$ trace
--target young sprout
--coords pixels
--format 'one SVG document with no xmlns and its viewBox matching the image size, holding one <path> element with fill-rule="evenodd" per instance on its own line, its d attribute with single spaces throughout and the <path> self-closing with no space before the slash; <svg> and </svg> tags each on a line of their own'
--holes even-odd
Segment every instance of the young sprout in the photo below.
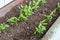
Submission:
<svg viewBox="0 0 60 40">
<path fill-rule="evenodd" d="M 27 19 L 27 17 L 24 17 L 26 16 L 21 13 L 18 18 L 18 21 L 22 21 L 23 19 Z"/>
<path fill-rule="evenodd" d="M 50 20 L 51 22 L 52 17 L 56 11 L 58 9 L 56 8 L 49 14 L 51 15 L 45 15 L 45 19 L 40 22 L 38 26 L 38 28 L 37 26 L 34 32 L 34 34 L 43 33 L 44 30 L 46 30 L 45 24 L 46 26 Z"/>
<path fill-rule="evenodd" d="M 33 0 L 32 5 L 32 9 L 35 9 L 39 7 L 38 5 L 40 4 L 38 3 L 42 4 L 46 3 L 46 0 Z"/>
<path fill-rule="evenodd" d="M 34 34 L 43 33 L 44 30 L 46 30 L 46 28 L 43 24 L 41 21 L 38 26 L 38 28 L 37 26 L 34 32 Z"/>
<path fill-rule="evenodd" d="M 42 1 L 40 0 L 33 0 L 33 1 L 28 4 L 30 5 L 25 5 L 23 6 L 22 4 L 20 8 L 19 6 L 20 12 L 20 16 L 19 14 L 18 20 L 20 20 L 20 21 L 24 19 L 28 19 L 26 18 L 29 17 L 32 13 L 33 9 L 35 9 L 39 6 L 37 5 Z"/>
<path fill-rule="evenodd" d="M 9 25 L 5 23 L 4 23 L 0 25 L 0 31 L 1 31 L 7 28 L 8 26 L 9 28 Z"/>
<path fill-rule="evenodd" d="M 32 9 L 30 5 L 25 5 L 23 9 L 24 15 L 27 17 L 31 15 L 32 11 Z"/>
<path fill-rule="evenodd" d="M 40 6 L 38 6 L 41 1 L 42 0 L 33 0 L 31 6 L 32 4 L 32 9 L 35 9 L 39 7 Z"/>
<path fill-rule="evenodd" d="M 38 5 L 40 2 L 45 3 L 45 0 L 41 1 L 43 0 L 33 0 L 33 1 L 28 4 L 29 5 L 25 5 L 23 6 L 22 4 L 20 8 L 19 6 L 20 12 L 18 18 L 16 17 L 12 17 L 8 19 L 8 22 L 13 23 L 18 23 L 16 22 L 20 21 L 24 19 L 28 19 L 26 18 L 29 17 L 32 13 L 32 11 L 38 7 Z"/>
<path fill-rule="evenodd" d="M 41 2 L 44 6 L 44 3 L 46 3 L 46 0 L 41 0 Z"/>
<path fill-rule="evenodd" d="M 60 3 L 58 3 L 57 8 L 59 8 L 60 10 Z"/>
<path fill-rule="evenodd" d="M 56 11 L 58 9 L 56 8 L 52 11 L 51 11 L 50 15 L 45 15 L 45 19 L 46 21 L 44 22 L 49 23 L 47 22 L 51 21 L 52 17 Z"/>
<path fill-rule="evenodd" d="M 7 20 L 7 21 L 11 23 L 16 23 L 18 21 L 17 17 L 12 17 Z"/>
</svg>

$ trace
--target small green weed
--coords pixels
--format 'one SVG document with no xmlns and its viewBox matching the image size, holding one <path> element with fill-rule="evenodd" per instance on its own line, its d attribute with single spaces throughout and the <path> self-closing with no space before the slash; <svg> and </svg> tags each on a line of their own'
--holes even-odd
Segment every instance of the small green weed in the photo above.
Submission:
<svg viewBox="0 0 60 40">
<path fill-rule="evenodd" d="M 5 23 L 4 23 L 0 25 L 0 31 L 6 29 L 8 26 L 9 28 L 9 25 Z"/>
</svg>

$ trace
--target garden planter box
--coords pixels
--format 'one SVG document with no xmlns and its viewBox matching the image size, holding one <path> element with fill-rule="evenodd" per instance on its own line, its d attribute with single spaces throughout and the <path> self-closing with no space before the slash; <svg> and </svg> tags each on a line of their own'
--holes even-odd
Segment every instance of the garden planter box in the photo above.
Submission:
<svg viewBox="0 0 60 40">
<path fill-rule="evenodd" d="M 45 35 L 41 40 L 60 40 L 60 35 L 59 37 L 60 31 L 59 32 L 60 28 L 60 15 L 58 18 L 48 31 Z"/>
<path fill-rule="evenodd" d="M 44 13 L 45 15 L 49 15 L 51 11 L 50 11 L 55 9 L 58 2 L 60 2 L 60 0 L 46 0 L 47 2 L 44 5 L 39 4 L 39 7 L 37 9 L 33 10 L 34 14 L 31 15 L 27 18 L 27 20 L 25 19 L 20 22 L 14 24 L 11 24 L 9 22 L 7 22 L 7 19 L 11 18 L 11 17 L 15 17 L 15 16 L 18 17 L 20 12 L 20 9 L 18 8 L 22 4 L 23 6 L 24 4 L 28 4 L 29 2 L 33 0 L 16 0 L 11 2 L 11 3 L 9 3 L 10 4 L 4 7 L 3 7 L 0 9 L 0 24 L 5 23 L 9 24 L 10 26 L 4 30 L 2 31 L 0 31 L 0 40 L 45 40 L 46 39 L 46 40 L 50 40 L 50 37 L 52 38 L 54 38 L 55 35 L 52 36 L 50 36 L 50 33 L 51 33 L 51 29 L 53 29 L 54 28 L 54 32 L 53 33 L 56 31 L 54 25 L 56 24 L 57 25 L 55 21 L 60 19 L 59 15 L 60 16 L 59 12 L 60 12 L 60 10 L 57 10 L 57 12 L 53 16 L 52 20 L 51 20 L 51 22 L 48 23 L 46 26 L 46 28 L 47 30 L 43 31 L 43 34 L 40 33 L 40 34 L 36 35 L 33 34 L 33 32 L 38 25 L 41 20 L 43 20 L 45 16 L 44 16 Z M 59 25 L 57 29 L 60 28 Z M 59 17 L 59 19 L 57 19 Z M 55 40 L 55 39 L 53 39 L 53 40 Z M 58 38 L 57 40 L 59 40 Z M 25 1 L 23 2 L 23 1 Z M 16 6 L 16 5 L 18 5 Z M 56 34 L 58 34 L 56 33 Z M 49 35 L 47 36 L 47 35 Z M 58 23 L 58 22 L 57 23 Z M 54 23 L 54 24 L 53 23 Z M 52 26 L 53 25 L 53 26 Z M 53 31 L 53 30 L 52 30 Z M 58 30 L 57 30 L 58 31 Z M 49 33 L 49 34 L 48 33 Z M 49 37 L 50 36 L 50 37 Z M 51 39 L 52 40 L 52 39 Z"/>
<path fill-rule="evenodd" d="M 0 0 L 0 17 L 4 16 L 5 14 L 5 13 L 9 12 L 12 8 L 18 4 L 22 3 L 24 1 L 22 0 L 8 0 L 10 1 L 4 0 Z"/>
</svg>

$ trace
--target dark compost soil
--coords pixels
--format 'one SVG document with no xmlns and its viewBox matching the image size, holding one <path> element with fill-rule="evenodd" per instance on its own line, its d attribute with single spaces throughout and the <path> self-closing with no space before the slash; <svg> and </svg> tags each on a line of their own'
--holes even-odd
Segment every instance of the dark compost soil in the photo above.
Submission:
<svg viewBox="0 0 60 40">
<path fill-rule="evenodd" d="M 60 0 L 47 0 L 46 4 L 44 5 L 39 5 L 39 9 L 38 7 L 35 11 L 34 9 L 34 14 L 33 14 L 30 16 L 29 16 L 27 20 L 24 20 L 18 23 L 13 25 L 8 23 L 10 26 L 11 27 L 4 29 L 6 30 L 0 31 L 0 40 L 41 40 L 41 39 L 43 36 L 47 31 L 50 27 L 55 21 L 58 17 L 60 12 L 60 10 L 57 11 L 54 15 L 52 21 L 47 24 L 46 26 L 47 30 L 43 32 L 45 33 L 44 34 L 34 35 L 33 32 L 35 29 L 35 27 L 37 27 L 40 21 L 44 19 L 44 15 L 42 14 L 44 14 L 48 15 L 50 12 L 50 10 L 53 10 L 56 6 L 59 1 L 60 3 Z M 3 23 L 7 23 L 7 19 L 11 17 L 16 16 L 16 18 L 19 14 L 19 10 L 18 7 L 20 4 L 19 5 L 14 7 L 15 8 L 11 8 L 13 9 L 4 16 L 5 17 L 0 18 L 0 24 Z M 29 4 L 27 3 L 31 0 L 25 0 L 23 4 Z"/>
</svg>

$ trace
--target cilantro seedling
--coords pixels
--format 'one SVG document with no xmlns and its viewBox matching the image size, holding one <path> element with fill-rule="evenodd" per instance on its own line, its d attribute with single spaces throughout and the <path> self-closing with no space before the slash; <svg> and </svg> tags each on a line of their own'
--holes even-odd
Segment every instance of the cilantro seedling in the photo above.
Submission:
<svg viewBox="0 0 60 40">
<path fill-rule="evenodd" d="M 38 26 L 38 28 L 37 26 L 34 32 L 34 34 L 43 33 L 44 30 L 46 30 L 46 28 L 42 23 L 41 21 Z"/>
<path fill-rule="evenodd" d="M 57 6 L 58 9 L 60 9 L 60 3 L 58 3 Z"/>
<path fill-rule="evenodd" d="M 0 31 L 6 29 L 8 26 L 9 28 L 9 25 L 5 23 L 4 23 L 0 25 Z"/>
<path fill-rule="evenodd" d="M 8 22 L 12 23 L 16 23 L 24 19 L 28 19 L 26 18 L 29 17 L 31 15 L 32 15 L 33 10 L 34 10 L 38 7 L 39 3 L 45 3 L 45 0 L 35 0 L 31 1 L 28 5 L 23 5 L 25 6 L 21 5 L 20 8 L 19 6 L 20 12 L 18 17 L 12 17 L 8 19 Z"/>
<path fill-rule="evenodd" d="M 56 11 L 58 9 L 56 8 L 52 11 L 51 11 L 50 15 L 45 15 L 46 22 L 49 23 L 47 22 L 51 21 L 52 17 Z"/>
<path fill-rule="evenodd" d="M 46 26 L 50 20 L 51 22 L 52 17 L 56 11 L 58 9 L 56 8 L 52 11 L 51 11 L 50 15 L 45 15 L 45 19 L 40 22 L 38 26 L 38 28 L 37 26 L 34 32 L 34 34 L 43 33 L 44 30 L 46 30 L 45 24 Z"/>
<path fill-rule="evenodd" d="M 7 20 L 7 21 L 11 23 L 17 23 L 18 20 L 17 17 L 12 17 Z"/>
</svg>

